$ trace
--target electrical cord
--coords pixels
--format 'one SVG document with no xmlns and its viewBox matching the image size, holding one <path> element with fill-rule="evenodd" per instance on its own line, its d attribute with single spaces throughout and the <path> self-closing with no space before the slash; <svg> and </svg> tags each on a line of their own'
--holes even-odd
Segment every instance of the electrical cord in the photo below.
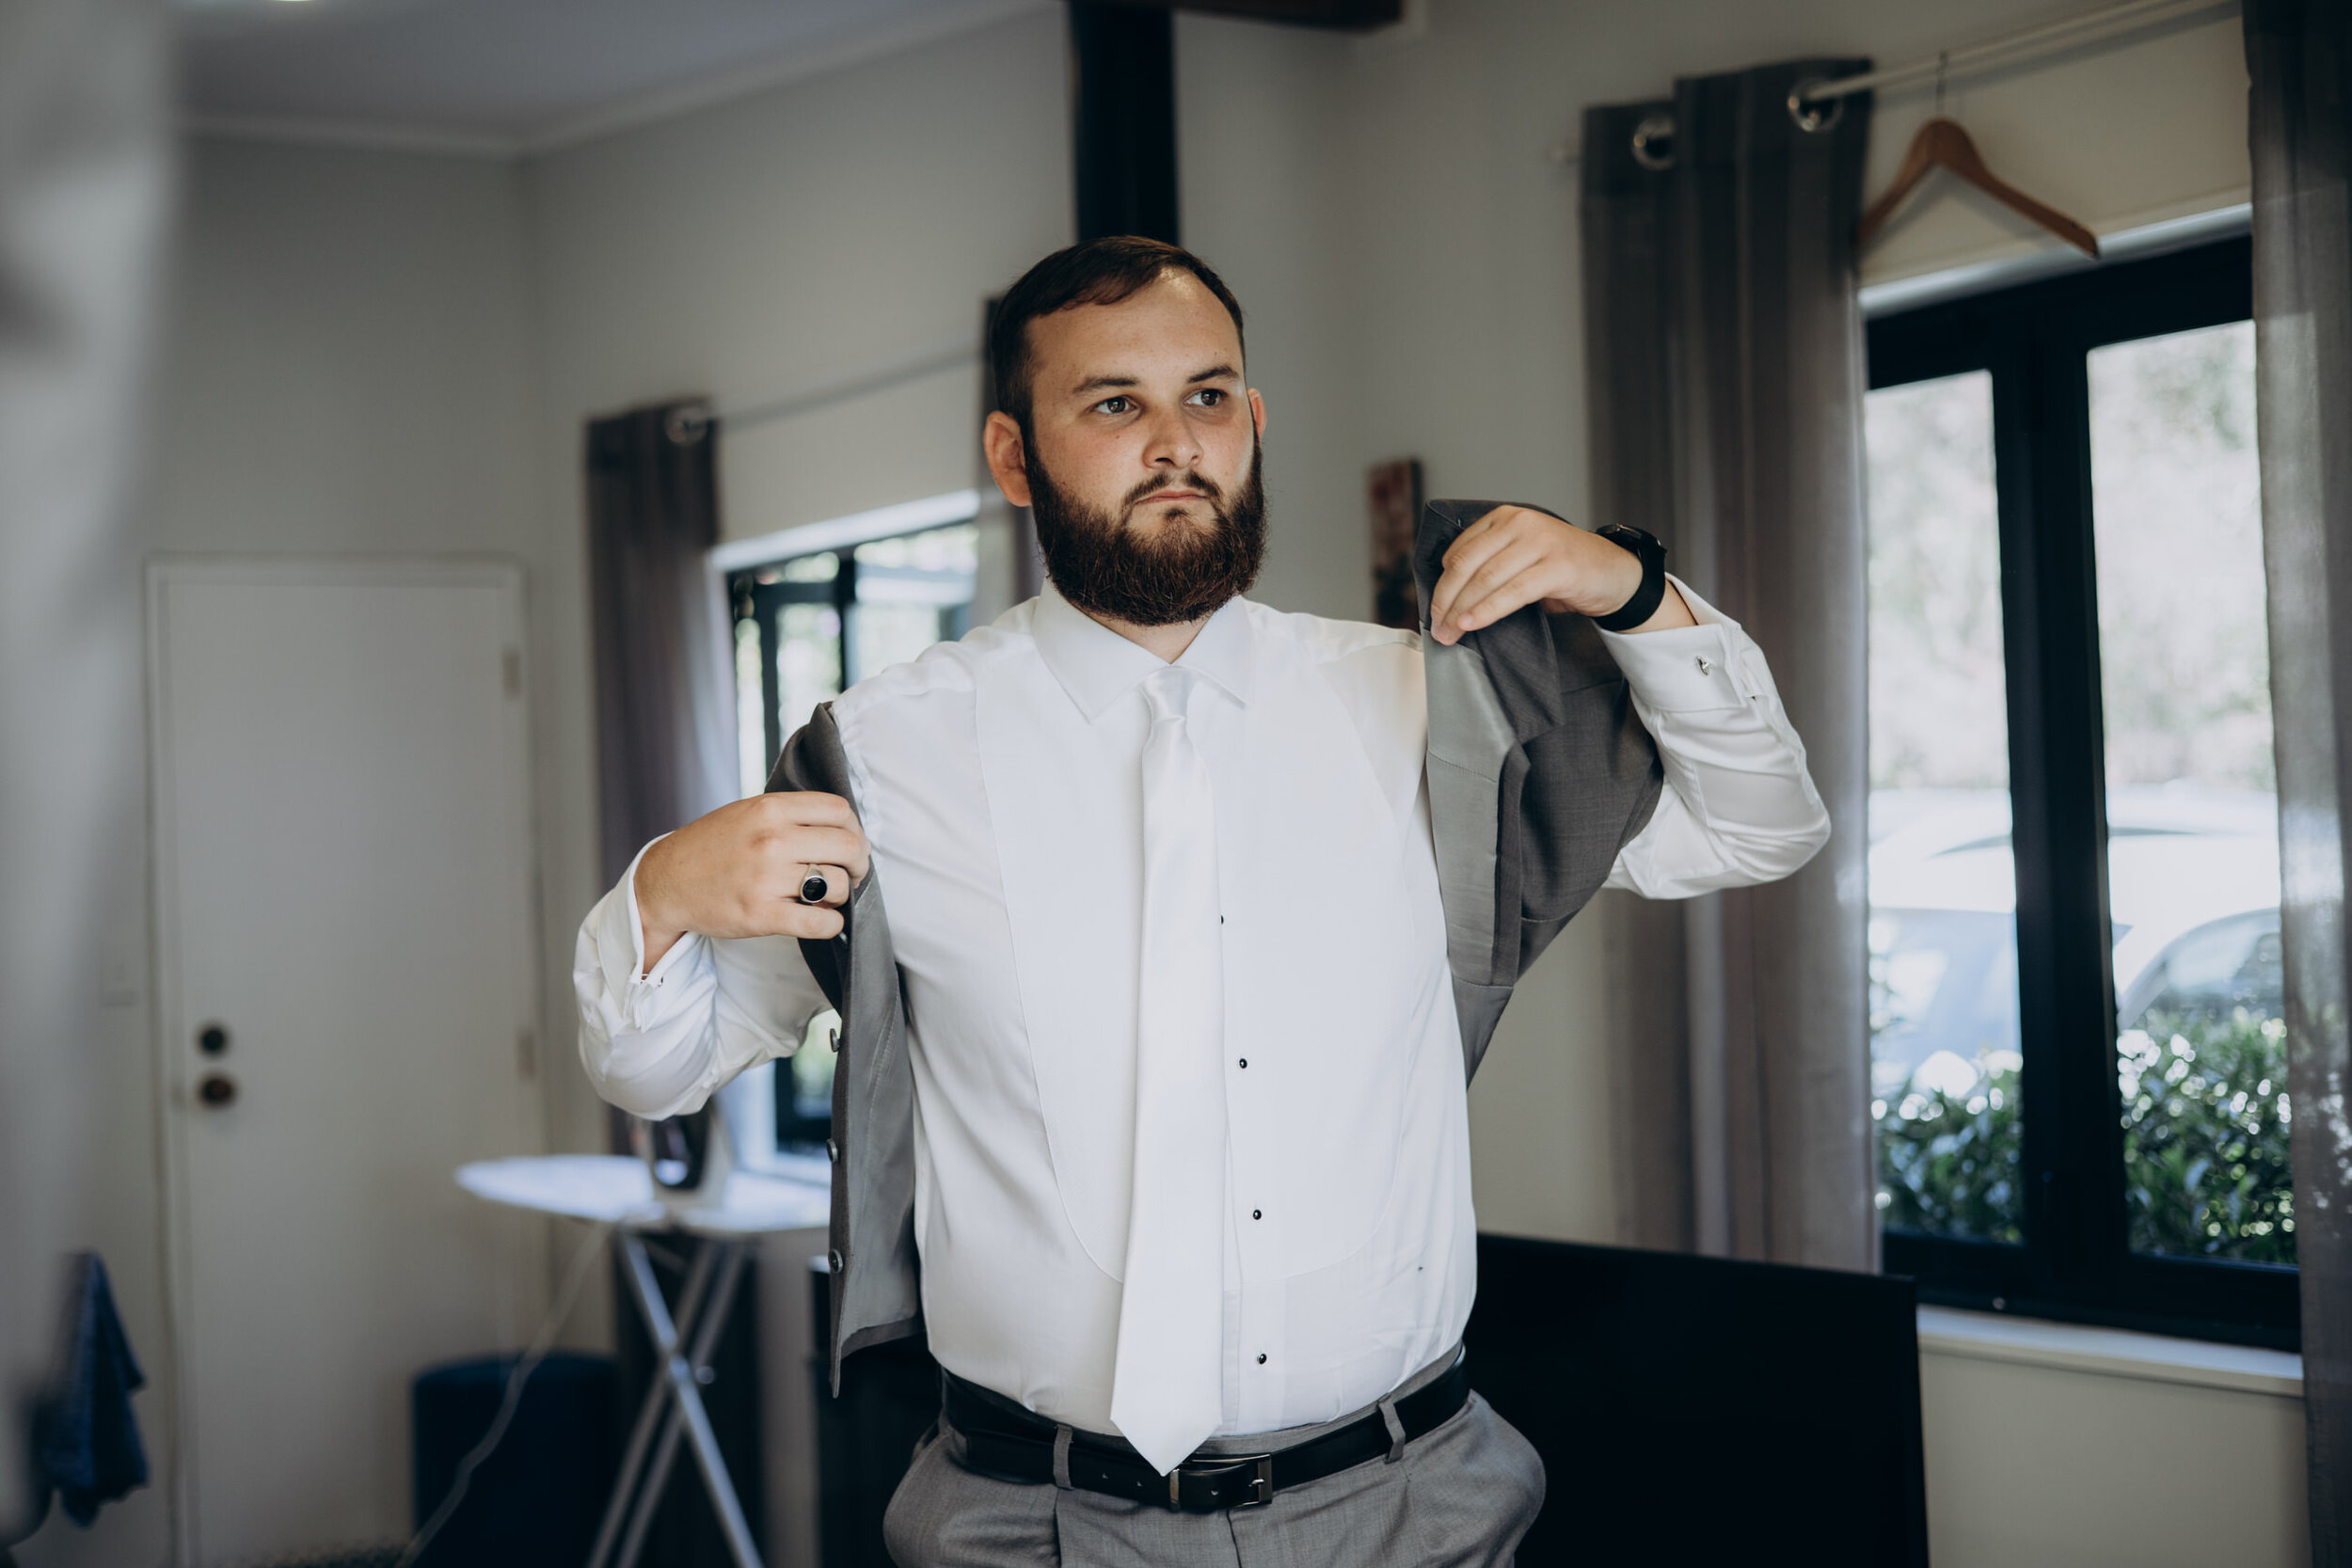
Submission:
<svg viewBox="0 0 2352 1568">
<path fill-rule="evenodd" d="M 471 1478 L 502 1439 L 516 1413 L 527 1380 L 548 1354 L 563 1324 L 566 1321 L 590 1273 L 590 1267 L 616 1227 L 611 1222 L 596 1225 L 575 1256 L 564 1281 L 534 1341 L 510 1375 L 501 1407 L 485 1435 L 461 1460 L 447 1496 L 407 1544 L 394 1568 L 411 1568 L 466 1497 Z"/>
</svg>

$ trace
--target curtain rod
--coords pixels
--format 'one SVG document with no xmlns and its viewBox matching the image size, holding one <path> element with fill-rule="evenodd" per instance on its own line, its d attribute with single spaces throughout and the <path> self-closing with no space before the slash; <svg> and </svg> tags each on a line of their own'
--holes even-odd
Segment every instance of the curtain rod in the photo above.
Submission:
<svg viewBox="0 0 2352 1568">
<path fill-rule="evenodd" d="M 724 428 L 738 430 L 808 412 L 925 376 L 976 364 L 980 353 L 969 339 L 934 345 L 920 352 L 739 405 L 722 404 L 714 414 Z"/>
<path fill-rule="evenodd" d="M 2123 0 L 2055 22 L 1896 65 L 1846 77 L 1804 82 L 1789 96 L 1788 110 L 1800 125 L 1811 130 L 1828 122 L 1836 111 L 1807 112 L 1812 105 L 1836 103 L 1854 93 L 1994 64 L 2020 65 L 2041 56 L 2111 38 L 2157 22 L 2202 12 L 2235 13 L 2242 0 Z M 1637 159 L 1650 135 L 1672 136 L 1673 117 L 1664 114 L 1645 119 L 1637 134 Z M 1550 162 L 1565 165 L 1580 162 L 1582 150 L 1573 137 L 1546 149 Z"/>
<path fill-rule="evenodd" d="M 2239 0 L 2122 0 L 2117 3 L 1978 43 L 1851 76 L 1803 85 L 1794 96 L 1800 103 L 1818 103 L 1896 84 L 1933 78 L 1936 74 L 1981 66 L 1994 61 L 2044 55 L 2099 40 L 2160 20 L 2204 11 L 2235 12 Z"/>
</svg>

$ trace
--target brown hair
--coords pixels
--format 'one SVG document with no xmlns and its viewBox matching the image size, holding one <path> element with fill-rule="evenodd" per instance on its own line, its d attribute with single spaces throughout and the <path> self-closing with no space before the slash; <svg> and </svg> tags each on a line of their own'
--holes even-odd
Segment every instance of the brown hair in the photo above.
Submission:
<svg viewBox="0 0 2352 1568">
<path fill-rule="evenodd" d="M 1229 311 L 1240 340 L 1243 330 L 1243 309 L 1220 277 L 1202 260 L 1177 245 L 1139 236 L 1113 236 L 1089 241 L 1051 254 L 1028 269 L 1000 299 L 990 321 L 988 350 L 997 408 L 1012 416 L 1026 433 L 1030 429 L 1031 380 L 1035 368 L 1027 328 L 1030 322 L 1076 305 L 1112 305 L 1125 300 L 1174 269 L 1191 273 Z"/>
</svg>

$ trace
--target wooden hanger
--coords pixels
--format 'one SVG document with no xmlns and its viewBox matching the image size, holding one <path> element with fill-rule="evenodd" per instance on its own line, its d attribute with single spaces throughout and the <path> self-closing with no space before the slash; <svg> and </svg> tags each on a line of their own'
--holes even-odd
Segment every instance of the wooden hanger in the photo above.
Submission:
<svg viewBox="0 0 2352 1568">
<path fill-rule="evenodd" d="M 1856 227 L 1856 251 L 1866 247 L 1914 189 L 1935 166 L 1945 168 L 2095 259 L 2100 253 L 2097 238 L 2081 224 L 2015 189 L 1991 173 L 1967 133 L 1956 122 L 1939 115 L 1922 125 L 1913 138 L 1900 168 L 1888 189 L 1867 210 Z"/>
</svg>

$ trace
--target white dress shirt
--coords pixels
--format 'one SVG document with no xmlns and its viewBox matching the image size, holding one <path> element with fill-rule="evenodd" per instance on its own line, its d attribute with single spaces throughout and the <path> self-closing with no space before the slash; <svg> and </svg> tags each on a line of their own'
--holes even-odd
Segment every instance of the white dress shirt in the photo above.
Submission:
<svg viewBox="0 0 2352 1568">
<path fill-rule="evenodd" d="M 989 626 L 856 685 L 833 707 L 902 973 L 915 1090 L 916 1233 L 929 1345 L 946 1368 L 1053 1419 L 1107 1432 L 1132 1176 L 1141 879 L 1139 759 L 1149 722 L 1139 684 L 1160 660 L 1047 592 Z M 1381 1397 L 1459 1338 L 1473 1297 L 1474 1254 L 1466 1092 L 1422 773 L 1426 716 L 1418 636 L 1231 602 L 1213 617 L 1179 661 L 1204 677 L 1192 731 L 1211 774 L 1222 911 L 1228 1163 L 1221 1433 L 1244 1433 L 1323 1421 Z M 1698 626 L 1607 639 L 1663 759 L 1667 783 L 1649 824 L 1621 853 L 1608 884 L 1666 898 L 1786 875 L 1827 838 L 1827 817 L 1759 652 L 1743 631 L 1683 588 Z M 575 970 L 585 1069 L 605 1099 L 647 1117 L 678 1114 L 749 1066 L 791 1051 L 824 1001 L 789 939 L 681 940 L 645 974 L 631 870 L 582 924 Z"/>
</svg>

